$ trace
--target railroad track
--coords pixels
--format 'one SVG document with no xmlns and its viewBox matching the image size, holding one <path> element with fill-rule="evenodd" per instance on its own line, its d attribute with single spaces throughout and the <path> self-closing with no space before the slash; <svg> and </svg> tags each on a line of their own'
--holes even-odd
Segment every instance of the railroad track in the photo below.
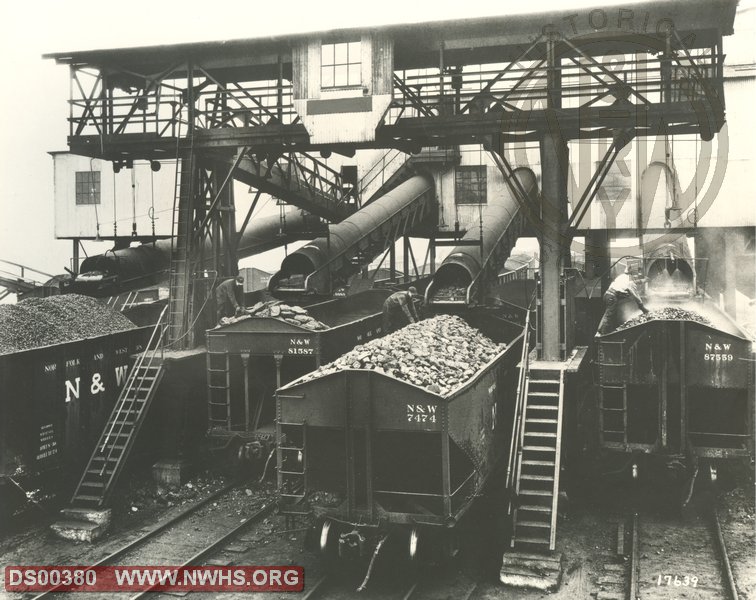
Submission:
<svg viewBox="0 0 756 600">
<path fill-rule="evenodd" d="M 704 600 L 738 600 L 738 595 L 716 509 L 712 508 L 692 523 L 640 517 L 637 513 L 632 518 L 630 546 L 630 561 L 626 599 L 631 600 L 677 600 L 684 596 Z"/>
<path fill-rule="evenodd" d="M 234 492 L 243 488 L 246 483 L 235 482 L 224 487 L 200 501 L 193 504 L 95 563 L 90 567 L 144 564 L 154 563 L 162 565 L 183 566 L 198 565 L 220 550 L 245 531 L 261 521 L 274 511 L 276 504 L 274 500 L 257 503 L 251 515 L 239 519 L 239 515 L 228 515 L 229 506 L 233 500 Z M 39 600 L 57 596 L 64 597 L 62 592 L 53 590 L 34 596 L 31 600 Z M 113 593 L 98 594 L 89 592 L 85 594 L 88 600 L 113 597 Z M 130 600 L 142 599 L 149 591 L 130 596 Z M 66 593 L 64 598 L 69 599 L 71 595 Z M 225 532 L 219 536 L 218 530 Z M 206 516 L 203 509 L 208 509 Z"/>
<path fill-rule="evenodd" d="M 471 600 L 479 586 L 477 582 L 463 582 L 461 587 L 455 585 L 453 590 L 444 587 L 444 582 L 433 582 L 428 579 L 420 577 L 414 577 L 388 586 L 376 582 L 359 594 L 360 598 L 368 599 L 374 597 L 384 599 L 411 600 L 436 599 L 447 597 L 456 600 Z M 339 579 L 332 575 L 324 575 L 302 596 L 302 600 L 344 600 L 354 598 L 356 593 L 353 582 Z"/>
</svg>

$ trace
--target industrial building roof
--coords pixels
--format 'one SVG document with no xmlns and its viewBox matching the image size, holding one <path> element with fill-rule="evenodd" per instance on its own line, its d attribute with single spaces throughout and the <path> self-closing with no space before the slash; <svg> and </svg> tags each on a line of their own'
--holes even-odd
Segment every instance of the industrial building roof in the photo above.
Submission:
<svg viewBox="0 0 756 600">
<path fill-rule="evenodd" d="M 689 47 L 706 47 L 716 44 L 718 35 L 732 35 L 737 0 L 655 0 L 622 6 L 573 9 L 516 15 L 356 28 L 244 39 L 52 53 L 43 56 L 65 64 L 101 66 L 113 65 L 122 68 L 142 69 L 151 65 L 159 66 L 172 59 L 184 59 L 188 56 L 198 56 L 205 60 L 216 58 L 226 61 L 243 59 L 246 64 L 288 51 L 295 43 L 311 39 L 340 39 L 368 34 L 380 34 L 395 40 L 395 55 L 401 60 L 402 52 L 419 53 L 438 49 L 442 43 L 446 52 L 463 52 L 483 46 L 497 47 L 510 46 L 519 53 L 534 41 L 546 26 L 572 39 L 595 40 L 613 38 L 631 43 L 630 37 L 637 34 L 656 36 L 672 22 L 679 34 L 687 34 L 686 43 Z"/>
</svg>

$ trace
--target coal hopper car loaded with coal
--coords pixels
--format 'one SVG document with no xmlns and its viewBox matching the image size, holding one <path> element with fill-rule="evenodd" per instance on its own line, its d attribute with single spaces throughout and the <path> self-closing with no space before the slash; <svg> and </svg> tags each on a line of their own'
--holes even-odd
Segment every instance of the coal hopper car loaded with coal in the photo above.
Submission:
<svg viewBox="0 0 756 600">
<path fill-rule="evenodd" d="M 18 303 L 0 305 L 0 516 L 15 509 L 28 498 L 35 500 L 54 495 L 66 495 L 84 466 L 127 379 L 133 354 L 142 351 L 150 336 L 150 328 L 137 328 L 128 319 L 94 299 L 75 294 L 41 299 L 31 298 Z"/>
<path fill-rule="evenodd" d="M 231 323 L 208 331 L 206 336 L 209 426 L 209 437 L 231 450 L 234 459 L 247 460 L 266 459 L 274 445 L 274 393 L 276 388 L 318 368 L 321 364 L 336 358 L 359 344 L 382 335 L 382 306 L 390 290 L 367 290 L 350 296 L 310 305 L 305 308 L 277 301 L 261 302 L 249 309 L 247 314 Z"/>
<path fill-rule="evenodd" d="M 392 547 L 395 554 L 420 562 L 433 561 L 456 553 L 456 527 L 483 487 L 506 448 L 517 379 L 516 367 L 521 353 L 522 336 L 505 345 L 496 344 L 457 316 L 441 315 L 411 325 L 355 349 L 338 360 L 277 390 L 277 453 L 280 511 L 285 514 L 300 514 L 311 511 L 317 519 L 307 538 L 311 547 L 329 558 L 375 558 L 383 547 Z"/>
<path fill-rule="evenodd" d="M 705 474 L 716 480 L 718 467 L 734 460 L 754 460 L 754 348 L 751 338 L 704 296 L 678 302 L 651 298 L 648 302 L 649 313 L 627 321 L 616 330 L 597 338 L 597 425 L 599 446 L 607 458 L 629 456 L 633 478 L 644 476 L 644 470 L 659 472 L 659 466 L 668 474 L 670 468 L 677 470 L 684 484 L 682 490 L 683 506 L 691 499 L 697 474 Z M 675 296 L 680 297 L 679 285 L 674 285 Z"/>
</svg>

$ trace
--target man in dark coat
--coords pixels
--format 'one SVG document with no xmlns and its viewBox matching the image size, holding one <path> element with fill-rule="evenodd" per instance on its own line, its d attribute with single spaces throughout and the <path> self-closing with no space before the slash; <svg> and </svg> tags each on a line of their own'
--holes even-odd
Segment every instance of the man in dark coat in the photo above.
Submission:
<svg viewBox="0 0 756 600">
<path fill-rule="evenodd" d="M 417 295 L 417 291 L 415 287 L 411 287 L 406 291 L 398 291 L 388 297 L 383 304 L 383 330 L 384 334 L 390 333 L 410 323 L 413 323 L 419 320 L 414 304 L 413 299 Z"/>
<path fill-rule="evenodd" d="M 243 298 L 243 291 L 242 291 L 244 280 L 242 276 L 237 276 L 236 278 L 228 279 L 219 284 L 216 289 L 215 294 L 218 323 L 224 317 L 240 316 L 242 309 L 237 298 L 237 290 Z"/>
</svg>

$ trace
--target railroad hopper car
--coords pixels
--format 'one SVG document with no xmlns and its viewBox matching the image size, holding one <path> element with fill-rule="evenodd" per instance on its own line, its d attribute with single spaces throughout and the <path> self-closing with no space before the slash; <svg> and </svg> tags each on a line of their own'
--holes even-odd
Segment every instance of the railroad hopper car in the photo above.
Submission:
<svg viewBox="0 0 756 600">
<path fill-rule="evenodd" d="M 514 403 L 517 363 L 521 353 L 522 336 L 517 337 L 461 387 L 445 397 L 378 371 L 349 369 L 304 381 L 295 381 L 277 390 L 277 454 L 280 509 L 283 514 L 300 514 L 311 509 L 317 520 L 308 535 L 312 547 L 327 557 L 357 558 L 370 556 L 386 544 L 413 561 L 434 561 L 456 553 L 456 525 L 466 513 L 506 449 L 511 423 L 505 423 Z"/>
<path fill-rule="evenodd" d="M 612 332 L 597 339 L 598 389 L 598 434 L 600 447 L 611 453 L 637 454 L 633 474 L 637 475 L 643 457 L 660 460 L 666 464 L 686 463 L 693 469 L 702 460 L 708 463 L 711 475 L 715 479 L 718 461 L 730 459 L 754 459 L 754 349 L 750 337 L 706 298 L 698 298 L 676 305 L 706 316 L 711 321 L 710 325 L 688 320 L 653 320 Z"/>
<path fill-rule="evenodd" d="M 71 475 L 79 475 L 96 442 L 127 377 L 131 355 L 142 351 L 152 328 L 146 327 L 54 345 L 0 355 L 0 470 L 0 495 L 12 494 L 17 482 L 26 489 L 44 488 L 45 492 L 66 491 L 67 485 L 73 482 Z"/>
<path fill-rule="evenodd" d="M 219 437 L 236 436 L 248 446 L 243 455 L 256 458 L 272 448 L 275 441 L 273 423 L 274 411 L 274 395 L 276 388 L 297 378 L 336 358 L 359 344 L 382 335 L 382 307 L 391 290 L 376 289 L 307 306 L 308 314 L 327 326 L 325 330 L 315 331 L 279 319 L 254 317 L 207 331 L 208 402 L 210 434 Z"/>
</svg>

